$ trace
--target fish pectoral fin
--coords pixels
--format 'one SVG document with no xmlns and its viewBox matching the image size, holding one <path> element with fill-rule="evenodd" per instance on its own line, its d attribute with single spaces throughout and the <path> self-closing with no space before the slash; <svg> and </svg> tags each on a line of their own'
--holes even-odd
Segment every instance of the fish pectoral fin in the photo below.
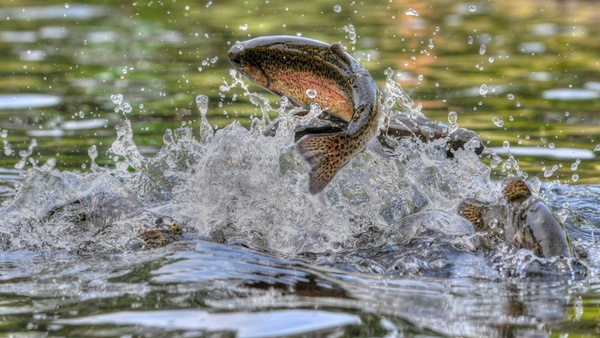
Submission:
<svg viewBox="0 0 600 338">
<path fill-rule="evenodd" d="M 305 160 L 309 163 L 311 170 L 309 180 L 309 191 L 314 194 L 322 191 L 335 175 L 349 160 L 351 156 L 347 154 L 346 133 L 333 133 L 331 134 L 305 135 L 298 143 L 298 147 Z"/>
</svg>

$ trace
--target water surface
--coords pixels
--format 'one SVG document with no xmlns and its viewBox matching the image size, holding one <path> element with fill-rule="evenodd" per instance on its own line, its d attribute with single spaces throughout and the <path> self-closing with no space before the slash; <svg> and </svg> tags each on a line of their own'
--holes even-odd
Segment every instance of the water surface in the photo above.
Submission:
<svg viewBox="0 0 600 338">
<path fill-rule="evenodd" d="M 115 337 L 143 335 L 156 337 L 225 336 L 255 337 L 276 336 L 597 336 L 600 332 L 598 227 L 600 223 L 597 150 L 600 83 L 598 4 L 592 1 L 416 2 L 291 2 L 177 1 L 161 2 L 2 2 L 0 32 L 4 76 L 0 82 L 0 126 L 4 152 L 1 160 L 0 295 L 1 330 L 5 335 Z M 281 102 L 248 82 L 249 90 L 266 96 L 272 110 L 244 89 L 225 57 L 234 41 L 274 34 L 300 35 L 329 42 L 342 42 L 370 71 L 397 112 L 420 112 L 444 124 L 456 112 L 458 126 L 475 130 L 496 154 L 464 151 L 450 160 L 433 145 L 405 142 L 396 146 L 396 156 L 386 157 L 370 148 L 346 167 L 320 196 L 307 194 L 307 167 L 293 146 L 293 125 L 307 122 L 291 120 L 275 138 L 260 135 L 268 114 L 274 119 Z M 537 193 L 564 219 L 574 245 L 575 259 L 543 259 L 505 243 L 489 244 L 455 213 L 456 205 L 467 196 L 492 201 L 500 192 L 500 180 L 510 174 L 525 177 Z M 182 240 L 161 248 L 139 252 L 140 234 L 150 229 L 166 229 L 175 223 L 183 229 Z M 208 96 L 207 116 L 203 121 L 195 100 L 198 95 Z M 388 67 L 409 98 L 385 80 Z M 226 244 L 213 243 L 212 232 L 223 231 Z"/>
</svg>

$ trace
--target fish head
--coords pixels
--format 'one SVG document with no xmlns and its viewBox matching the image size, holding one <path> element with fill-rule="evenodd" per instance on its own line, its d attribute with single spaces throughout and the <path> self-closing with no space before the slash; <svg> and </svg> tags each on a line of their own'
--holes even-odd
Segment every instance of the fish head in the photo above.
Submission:
<svg viewBox="0 0 600 338">
<path fill-rule="evenodd" d="M 515 177 L 505 179 L 503 192 L 505 199 L 512 205 L 509 209 L 513 211 L 512 222 L 507 222 L 514 234 L 514 241 L 520 247 L 530 249 L 540 256 L 548 258 L 554 256 L 571 257 L 569 236 L 564 225 L 553 211 L 548 207 L 544 201 L 537 197 L 533 196 L 531 192 L 523 180 Z"/>
<path fill-rule="evenodd" d="M 299 37 L 287 36 L 267 36 L 234 43 L 228 52 L 228 56 L 235 69 L 255 84 L 262 87 L 279 96 L 286 96 L 293 105 L 309 110 L 312 103 L 316 103 L 330 114 L 346 122 L 350 121 L 356 109 L 354 105 L 354 90 L 350 82 L 354 75 L 352 65 L 348 63 L 351 57 L 345 53 L 340 45 L 331 45 L 318 41 Z"/>
<path fill-rule="evenodd" d="M 260 86 L 269 88 L 269 78 L 263 70 L 262 64 L 263 60 L 261 57 L 257 57 L 253 50 L 248 50 L 243 42 L 238 42 L 228 50 L 228 57 L 235 69 L 254 83 Z"/>
</svg>

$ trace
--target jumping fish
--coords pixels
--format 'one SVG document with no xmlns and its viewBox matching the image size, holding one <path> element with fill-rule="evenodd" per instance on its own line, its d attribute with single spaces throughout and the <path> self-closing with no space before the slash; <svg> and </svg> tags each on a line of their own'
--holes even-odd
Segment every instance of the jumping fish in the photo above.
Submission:
<svg viewBox="0 0 600 338">
<path fill-rule="evenodd" d="M 228 51 L 228 57 L 237 70 L 255 83 L 278 95 L 287 97 L 294 104 L 301 107 L 307 107 L 312 103 L 316 103 L 330 114 L 346 122 L 347 126 L 344 131 L 306 134 L 298 142 L 298 149 L 311 168 L 309 191 L 314 194 L 323 190 L 341 168 L 365 148 L 370 141 L 378 135 L 384 114 L 380 108 L 380 92 L 370 74 L 360 63 L 347 53 L 341 44 L 328 44 L 311 39 L 289 36 L 268 36 L 237 43 Z"/>
<path fill-rule="evenodd" d="M 472 222 L 476 230 L 492 234 L 497 233 L 507 241 L 514 243 L 517 247 L 531 250 L 539 256 L 548 258 L 555 256 L 572 257 L 570 240 L 564 225 L 542 200 L 532 195 L 525 182 L 518 178 L 512 177 L 506 179 L 503 184 L 503 194 L 506 204 L 495 204 L 485 203 L 475 199 L 464 200 L 458 207 L 458 213 Z M 499 221 L 497 225 L 493 227 L 489 224 L 491 220 Z"/>
</svg>

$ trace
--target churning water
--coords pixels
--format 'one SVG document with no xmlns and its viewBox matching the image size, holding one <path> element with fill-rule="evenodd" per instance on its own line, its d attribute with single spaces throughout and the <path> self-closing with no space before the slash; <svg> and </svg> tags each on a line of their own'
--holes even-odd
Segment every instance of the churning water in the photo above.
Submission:
<svg viewBox="0 0 600 338">
<path fill-rule="evenodd" d="M 541 186 L 537 180 L 532 186 L 565 221 L 573 242 L 575 257 L 542 259 L 525 249 L 518 250 L 510 243 L 491 241 L 455 212 L 457 204 L 466 197 L 495 202 L 500 198 L 500 183 L 490 179 L 490 169 L 469 146 L 447 159 L 443 139 L 424 144 L 411 139 L 389 141 L 393 148 L 384 150 L 376 141 L 338 173 L 330 185 L 319 195 L 308 194 L 308 166 L 297 151 L 293 132 L 313 118 L 294 116 L 284 100 L 276 110 L 261 96 L 247 91 L 237 74 L 232 74 L 232 82 L 221 87 L 223 92 L 240 85 L 265 115 L 246 129 L 236 122 L 216 131 L 206 118 L 206 96 L 197 97 L 201 118 L 200 133 L 189 128 L 165 131 L 162 149 L 152 157 L 142 155 L 133 140 L 133 127 L 128 120 L 116 129 L 117 136 L 109 151 L 116 164 L 113 168 L 96 166 L 97 149 L 90 147 L 91 171 L 84 173 L 40 167 L 28 170 L 17 194 L 0 209 L 0 278 L 5 296 L 0 306 L 3 332 L 27 332 L 60 336 L 220 336 L 259 337 L 311 334 L 315 336 L 398 336 L 415 335 L 506 336 L 541 335 L 572 330 L 572 321 L 597 331 L 597 291 L 600 287 L 596 274 L 600 266 L 600 250 L 597 244 L 600 190 L 593 186 Z M 390 80 L 384 100 L 390 119 L 400 114 L 418 115 L 409 97 Z M 150 230 L 166 231 L 176 224 L 182 231 L 171 244 L 155 249 L 144 248 L 143 233 Z M 280 121 L 275 136 L 264 136 L 270 111 L 278 112 Z M 128 110 L 125 97 L 113 95 L 118 110 Z"/>
</svg>

